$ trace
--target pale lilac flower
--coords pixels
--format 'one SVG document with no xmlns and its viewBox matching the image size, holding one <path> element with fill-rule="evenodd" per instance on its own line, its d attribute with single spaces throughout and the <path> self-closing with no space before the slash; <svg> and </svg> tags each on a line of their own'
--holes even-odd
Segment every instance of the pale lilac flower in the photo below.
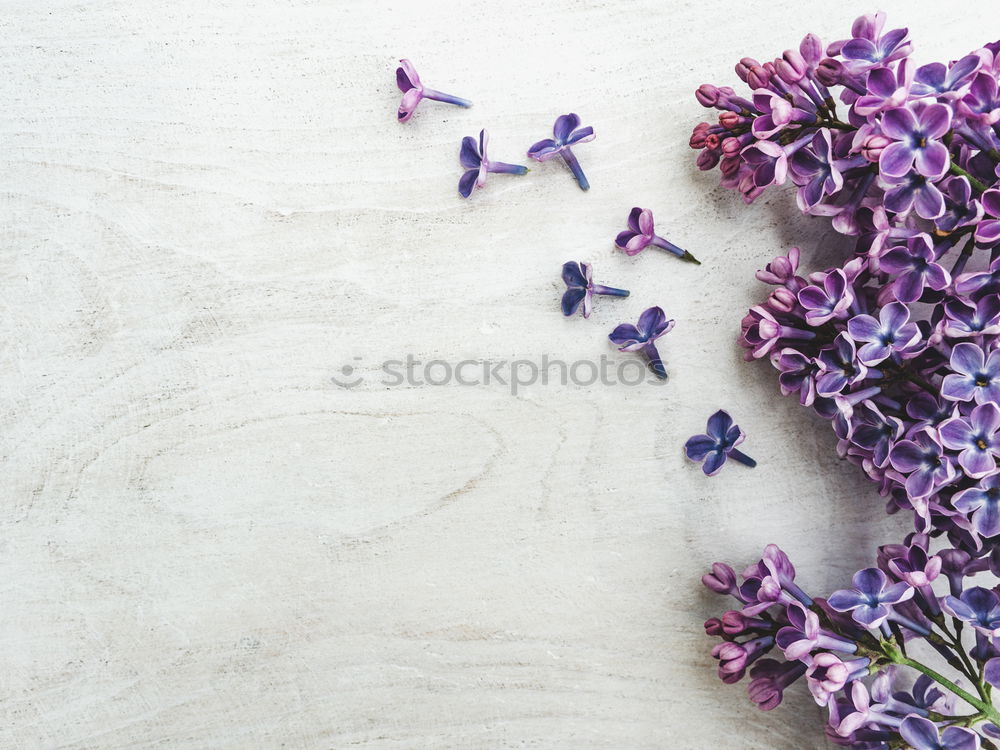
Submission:
<svg viewBox="0 0 1000 750">
<path fill-rule="evenodd" d="M 409 60 L 403 59 L 396 71 L 397 84 L 403 95 L 397 114 L 399 122 L 406 122 L 411 118 L 422 99 L 429 99 L 448 103 L 467 108 L 472 106 L 471 102 L 465 99 L 440 92 L 423 86 L 415 69 Z"/>
<path fill-rule="evenodd" d="M 723 410 L 719 410 L 708 419 L 706 433 L 692 436 L 685 444 L 685 453 L 689 459 L 703 463 L 702 470 L 708 477 L 718 473 L 729 457 L 741 463 L 752 468 L 757 465 L 755 461 L 735 448 L 745 440 L 745 434 L 733 421 L 730 415 Z"/>
<path fill-rule="evenodd" d="M 905 488 L 910 497 L 919 499 L 927 497 L 939 487 L 951 481 L 955 475 L 955 468 L 944 454 L 940 442 L 926 429 L 922 429 L 911 439 L 898 441 L 890 451 L 889 460 L 894 469 L 907 477 L 905 481 Z"/>
<path fill-rule="evenodd" d="M 487 156 L 488 134 L 486 130 L 481 130 L 478 141 L 470 136 L 463 137 L 459 156 L 461 165 L 467 170 L 460 179 L 458 187 L 459 193 L 463 198 L 468 198 L 474 190 L 483 187 L 488 173 L 500 173 L 522 175 L 527 173 L 527 168 L 521 165 L 515 165 L 502 162 L 491 162 Z"/>
<path fill-rule="evenodd" d="M 592 127 L 579 128 L 580 118 L 575 112 L 557 117 L 553 129 L 553 138 L 540 141 L 532 145 L 528 151 L 528 156 L 533 159 L 542 162 L 559 156 L 563 159 L 572 172 L 581 189 L 588 190 L 590 185 L 575 155 L 570 147 L 576 144 L 589 142 L 594 139 L 595 135 Z"/>
<path fill-rule="evenodd" d="M 942 331 L 947 336 L 954 338 L 964 338 L 987 335 L 994 335 L 1000 333 L 1000 298 L 996 295 L 987 295 L 977 302 L 965 301 L 958 297 L 947 299 L 943 305 L 945 316 L 941 322 Z"/>
<path fill-rule="evenodd" d="M 975 407 L 968 417 L 954 417 L 942 423 L 938 429 L 942 443 L 951 450 L 961 451 L 958 457 L 958 463 L 969 477 L 979 479 L 997 470 L 996 458 L 1000 453 L 1000 440 L 997 436 L 997 432 L 1000 428 L 1000 410 L 995 403 L 988 402 Z"/>
<path fill-rule="evenodd" d="M 792 156 L 789 164 L 793 182 L 799 187 L 797 194 L 798 205 L 803 212 L 809 212 L 827 196 L 832 195 L 841 190 L 844 184 L 844 179 L 833 156 L 831 135 L 828 128 L 820 128 L 812 139 L 808 148 L 800 148 Z"/>
<path fill-rule="evenodd" d="M 958 493 L 953 499 L 952 503 L 956 510 L 967 515 L 971 514 L 970 520 L 975 531 L 984 537 L 992 537 L 1000 534 L 1000 474 L 996 473 L 982 479 L 977 486 Z"/>
<path fill-rule="evenodd" d="M 869 659 L 865 658 L 845 661 L 833 653 L 827 652 L 820 652 L 813 657 L 806 673 L 806 677 L 809 689 L 814 699 L 818 705 L 823 706 L 830 704 L 834 694 L 843 689 L 848 681 L 867 671 Z"/>
<path fill-rule="evenodd" d="M 893 287 L 897 300 L 904 303 L 910 303 L 919 300 L 925 288 L 939 291 L 947 288 L 951 280 L 950 274 L 936 262 L 933 246 L 927 234 L 921 234 L 909 240 L 905 246 L 897 247 L 885 254 L 880 262 L 880 268 L 896 276 Z"/>
<path fill-rule="evenodd" d="M 916 71 L 912 88 L 912 93 L 917 97 L 932 96 L 944 98 L 953 98 L 961 95 L 966 86 L 982 65 L 982 60 L 978 55 L 970 54 L 953 63 L 949 66 L 936 62 L 921 66 Z"/>
<path fill-rule="evenodd" d="M 842 392 L 846 388 L 868 378 L 868 368 L 858 358 L 854 342 L 847 334 L 842 332 L 836 336 L 832 346 L 820 352 L 816 360 L 819 368 L 819 372 L 816 379 L 816 391 L 819 396 L 830 397 Z"/>
<path fill-rule="evenodd" d="M 649 246 L 659 247 L 684 260 L 701 265 L 699 261 L 689 252 L 680 248 L 664 238 L 655 233 L 654 220 L 651 210 L 633 206 L 628 218 L 629 229 L 619 233 L 615 240 L 615 246 L 630 256 L 636 255 Z"/>
<path fill-rule="evenodd" d="M 878 364 L 895 353 L 905 354 L 917 351 L 921 345 L 921 335 L 918 326 L 909 320 L 910 314 L 907 306 L 899 302 L 891 302 L 880 310 L 878 319 L 866 314 L 858 315 L 848 320 L 848 331 L 853 339 L 860 342 L 867 342 L 859 349 L 858 357 L 861 362 L 867 365 Z"/>
<path fill-rule="evenodd" d="M 977 586 L 963 590 L 959 598 L 952 595 L 946 596 L 942 602 L 943 608 L 953 616 L 965 622 L 986 635 L 995 635 L 1000 628 L 1000 599 L 995 591 Z"/>
<path fill-rule="evenodd" d="M 662 378 L 667 378 L 667 373 L 655 345 L 656 340 L 667 333 L 674 327 L 675 321 L 666 319 L 664 312 L 660 307 L 654 306 L 644 311 L 640 316 L 637 325 L 627 324 L 622 324 L 616 327 L 609 335 L 609 339 L 623 352 L 641 351 L 647 358 L 655 374 Z"/>
<path fill-rule="evenodd" d="M 902 176 L 894 177 L 884 174 L 881 184 L 885 190 L 884 204 L 886 209 L 899 214 L 904 214 L 914 209 L 919 217 L 930 220 L 936 219 L 944 213 L 945 207 L 943 195 L 935 183 L 922 175 L 910 172 Z"/>
<path fill-rule="evenodd" d="M 950 161 L 948 148 L 939 140 L 951 128 L 951 110 L 943 104 L 933 102 L 915 111 L 906 107 L 900 107 L 886 111 L 881 120 L 882 132 L 895 141 L 883 150 L 879 159 L 879 166 L 882 173 L 890 177 L 903 177 L 915 166 L 918 173 L 932 179 L 938 179 L 947 172 Z"/>
<path fill-rule="evenodd" d="M 805 286 L 798 294 L 798 299 L 800 303 L 806 310 L 805 318 L 811 326 L 819 326 L 834 318 L 843 318 L 847 316 L 847 312 L 854 301 L 853 291 L 843 270 L 835 269 L 825 275 L 822 282 L 822 287 L 815 285 Z"/>
<path fill-rule="evenodd" d="M 858 114 L 866 117 L 891 108 L 899 107 L 907 102 L 909 95 L 914 73 L 913 67 L 909 59 L 903 59 L 895 72 L 889 67 L 876 67 L 869 72 L 865 85 L 868 93 L 858 98 L 854 105 L 854 111 Z"/>
<path fill-rule="evenodd" d="M 979 72 L 973 80 L 968 91 L 958 102 L 958 110 L 963 116 L 984 126 L 992 126 L 1000 121 L 1000 95 L 998 95 L 998 82 L 995 77 L 984 72 Z"/>
<path fill-rule="evenodd" d="M 979 223 L 976 229 L 975 237 L 978 242 L 988 246 L 1000 241 L 1000 189 L 994 188 L 985 192 L 982 197 L 982 205 L 985 212 L 990 218 Z"/>
<path fill-rule="evenodd" d="M 974 732 L 966 728 L 955 726 L 948 726 L 940 734 L 937 725 L 928 719 L 917 715 L 910 715 L 903 719 L 899 727 L 900 735 L 912 750 L 980 750 L 980 737 Z"/>
<path fill-rule="evenodd" d="M 595 284 L 592 281 L 592 268 L 590 264 L 570 261 L 565 263 L 562 268 L 562 278 L 568 288 L 562 298 L 561 306 L 564 316 L 571 316 L 582 306 L 583 317 L 588 318 L 592 311 L 592 295 L 604 295 L 620 297 L 629 297 L 629 291 Z"/>
<path fill-rule="evenodd" d="M 905 582 L 891 583 L 885 573 L 877 568 L 868 568 L 858 571 L 852 578 L 853 588 L 835 591 L 828 599 L 829 606 L 838 612 L 851 612 L 854 620 L 865 627 L 876 628 L 884 622 L 891 613 L 890 607 L 910 599 L 914 593 L 914 589 Z"/>
<path fill-rule="evenodd" d="M 941 393 L 944 398 L 953 401 L 967 402 L 974 399 L 977 404 L 982 404 L 987 402 L 1000 403 L 1000 349 L 994 349 L 987 358 L 982 348 L 972 342 L 961 342 L 954 346 L 950 360 L 950 367 L 953 372 L 945 376 L 942 384 Z"/>
</svg>

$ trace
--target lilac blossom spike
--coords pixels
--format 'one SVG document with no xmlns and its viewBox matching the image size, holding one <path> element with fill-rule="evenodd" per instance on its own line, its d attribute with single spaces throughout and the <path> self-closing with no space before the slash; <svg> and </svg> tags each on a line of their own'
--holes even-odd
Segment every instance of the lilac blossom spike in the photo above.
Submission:
<svg viewBox="0 0 1000 750">
<path fill-rule="evenodd" d="M 637 325 L 623 323 L 616 327 L 609 335 L 609 339 L 623 352 L 641 351 L 646 357 L 651 368 L 658 377 L 667 378 L 666 370 L 655 344 L 656 340 L 672 330 L 675 323 L 673 319 L 667 320 L 663 310 L 656 305 L 644 311 L 640 316 Z"/>
<path fill-rule="evenodd" d="M 406 122 L 410 120 L 420 102 L 424 99 L 429 99 L 447 103 L 467 108 L 472 106 L 471 102 L 465 99 L 431 89 L 423 85 L 412 63 L 406 59 L 402 59 L 396 71 L 396 77 L 398 88 L 404 93 L 396 116 L 399 122 Z"/>
<path fill-rule="evenodd" d="M 588 318 L 592 311 L 592 295 L 603 295 L 621 297 L 629 297 L 629 291 L 592 283 L 592 268 L 591 264 L 570 261 L 563 264 L 562 271 L 562 278 L 567 288 L 562 298 L 561 306 L 563 314 L 567 316 L 573 315 L 582 304 L 582 313 L 584 318 Z"/>
<path fill-rule="evenodd" d="M 580 118 L 575 112 L 557 117 L 553 129 L 553 138 L 540 141 L 532 145 L 528 151 L 528 157 L 541 162 L 560 156 L 570 169 L 582 190 L 588 190 L 590 185 L 575 155 L 570 147 L 576 144 L 589 142 L 594 139 L 595 135 L 592 127 L 580 127 Z"/>
<path fill-rule="evenodd" d="M 730 415 L 725 410 L 719 410 L 707 420 L 706 434 L 694 435 L 685 443 L 685 453 L 692 461 L 703 462 L 702 470 L 708 476 L 713 476 L 719 472 L 729 457 L 751 468 L 756 467 L 756 462 L 735 448 L 745 440 L 745 434 L 733 421 Z"/>
<path fill-rule="evenodd" d="M 683 260 L 701 265 L 699 261 L 689 252 L 678 247 L 655 233 L 653 216 L 651 210 L 633 206 L 628 218 L 629 229 L 618 234 L 615 240 L 615 246 L 630 256 L 636 255 L 649 246 L 655 246 L 668 251 Z"/>
<path fill-rule="evenodd" d="M 480 132 L 478 141 L 470 136 L 463 137 L 459 157 L 461 165 L 467 169 L 460 179 L 458 187 L 459 193 L 463 198 L 468 198 L 474 190 L 484 187 L 488 173 L 499 173 L 520 175 L 527 174 L 528 170 L 525 166 L 491 161 L 487 157 L 488 134 L 485 129 Z"/>
</svg>

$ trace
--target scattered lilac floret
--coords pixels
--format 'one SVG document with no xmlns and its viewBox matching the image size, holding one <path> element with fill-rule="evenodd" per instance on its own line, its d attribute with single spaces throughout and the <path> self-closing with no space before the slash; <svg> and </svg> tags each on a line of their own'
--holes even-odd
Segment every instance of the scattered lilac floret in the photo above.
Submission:
<svg viewBox="0 0 1000 750">
<path fill-rule="evenodd" d="M 423 85 L 412 63 L 406 59 L 402 59 L 396 71 L 397 85 L 403 95 L 397 114 L 398 122 L 405 122 L 410 120 L 420 102 L 424 99 L 429 99 L 447 103 L 467 108 L 472 106 L 472 102 L 465 99 L 428 88 Z"/>
<path fill-rule="evenodd" d="M 458 188 L 459 194 L 464 198 L 469 198 L 473 191 L 484 187 L 488 173 L 499 173 L 519 175 L 525 175 L 528 171 L 526 166 L 490 161 L 487 156 L 488 134 L 485 129 L 480 132 L 478 141 L 470 136 L 463 137 L 459 155 L 460 164 L 467 169 L 459 181 Z"/>
<path fill-rule="evenodd" d="M 609 339 L 623 352 L 641 351 L 646 357 L 650 366 L 656 375 L 661 378 L 666 378 L 667 374 L 664 365 L 655 345 L 655 341 L 673 329 L 675 323 L 673 319 L 667 320 L 664 312 L 660 307 L 655 306 L 643 311 L 636 325 L 626 323 L 618 325 L 609 335 Z"/>
<path fill-rule="evenodd" d="M 628 218 L 629 229 L 617 234 L 615 241 L 615 246 L 630 256 L 634 256 L 650 246 L 655 246 L 667 251 L 683 260 L 701 265 L 699 261 L 689 252 L 680 248 L 655 233 L 653 216 L 651 210 L 633 206 Z"/>
<path fill-rule="evenodd" d="M 553 129 L 553 138 L 540 141 L 532 145 L 527 152 L 529 157 L 541 162 L 560 156 L 570 169 L 582 190 L 588 190 L 590 185 L 575 155 L 570 147 L 577 144 L 589 142 L 594 139 L 595 135 L 592 127 L 580 127 L 580 118 L 575 112 L 557 117 Z"/>
<path fill-rule="evenodd" d="M 697 462 L 703 462 L 702 469 L 707 476 L 715 476 L 729 458 L 752 468 L 756 466 L 756 461 L 735 448 L 745 440 L 745 434 L 733 421 L 731 416 L 725 410 L 719 410 L 709 417 L 705 434 L 693 435 L 685 444 L 685 452 L 688 458 Z"/>
<path fill-rule="evenodd" d="M 562 298 L 561 307 L 564 316 L 572 316 L 582 306 L 582 312 L 584 319 L 591 315 L 593 294 L 621 297 L 629 297 L 629 291 L 592 283 L 592 268 L 590 264 L 571 261 L 563 264 L 562 271 L 562 278 L 567 288 Z"/>
</svg>

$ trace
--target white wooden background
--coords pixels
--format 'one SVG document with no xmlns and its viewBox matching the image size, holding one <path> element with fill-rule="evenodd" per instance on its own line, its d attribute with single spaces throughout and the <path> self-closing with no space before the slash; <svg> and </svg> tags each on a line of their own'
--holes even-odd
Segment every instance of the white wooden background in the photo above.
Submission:
<svg viewBox="0 0 1000 750">
<path fill-rule="evenodd" d="M 829 428 L 778 394 L 769 368 L 742 364 L 734 339 L 743 310 L 763 293 L 752 272 L 777 252 L 801 242 L 813 267 L 838 257 L 824 222 L 801 219 L 785 191 L 748 208 L 694 167 L 687 134 L 703 113 L 690 94 L 700 82 L 732 83 L 739 56 L 773 57 L 812 29 L 828 41 L 842 37 L 866 4 L 570 0 L 502 3 L 143 0 L 95 3 L 9 0 L 0 3 L 0 525 L 0 746 L 7 748 L 822 748 L 819 710 L 801 696 L 768 716 L 716 679 L 700 623 L 720 605 L 697 582 L 713 559 L 747 563 L 771 540 L 782 543 L 816 592 L 837 586 L 882 543 L 900 538 L 907 522 L 883 517 L 881 502 L 855 469 L 837 462 Z M 383 359 L 617 358 L 605 334 L 654 303 L 678 321 L 662 345 L 671 379 L 667 387 L 533 386 L 513 396 L 502 386 L 385 387 L 378 382 Z M 598 137 L 577 151 L 594 187 L 583 194 L 556 162 L 520 178 L 498 175 L 467 203 L 456 196 L 459 139 L 487 126 L 496 158 L 515 162 L 565 111 L 578 111 Z M 954 58 L 1000 34 L 993 0 L 952 5 L 882 0 L 894 23 L 911 27 L 921 61 Z M 759 469 L 730 466 L 712 480 L 682 458 L 681 445 L 720 406 L 737 416 Z M 564 320 L 558 311 L 560 264 L 571 259 L 594 262 L 597 280 L 633 290 L 628 300 L 599 299 L 593 318 Z M 653 251 L 629 260 L 611 242 L 633 204 L 652 207 L 663 233 L 705 261 L 697 268 Z M 475 100 L 471 111 L 425 102 L 409 124 L 397 125 L 394 66 L 410 56 L 429 85 Z M 364 381 L 351 390 L 333 383 L 347 363 Z"/>
</svg>

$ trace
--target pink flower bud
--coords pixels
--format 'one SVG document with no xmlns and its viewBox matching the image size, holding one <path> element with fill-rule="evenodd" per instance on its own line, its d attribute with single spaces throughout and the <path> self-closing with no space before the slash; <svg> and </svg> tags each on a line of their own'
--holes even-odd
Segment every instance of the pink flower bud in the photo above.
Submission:
<svg viewBox="0 0 1000 750">
<path fill-rule="evenodd" d="M 804 38 L 800 44 L 799 51 L 801 55 L 807 63 L 814 65 L 822 59 L 823 55 L 823 46 L 821 40 L 814 34 L 810 33 Z"/>
<path fill-rule="evenodd" d="M 742 163 L 742 159 L 736 155 L 724 157 L 720 164 L 720 171 L 724 177 L 732 177 L 738 174 Z"/>
<path fill-rule="evenodd" d="M 694 128 L 689 141 L 690 147 L 694 149 L 702 149 L 705 145 L 705 140 L 711 123 L 705 122 L 699 122 Z"/>
<path fill-rule="evenodd" d="M 696 160 L 696 165 L 700 170 L 705 171 L 714 168 L 719 161 L 719 154 L 717 151 L 706 148 L 700 152 Z"/>
<path fill-rule="evenodd" d="M 719 114 L 719 124 L 727 129 L 732 130 L 736 128 L 744 122 L 745 118 L 734 112 L 727 110 Z"/>
<path fill-rule="evenodd" d="M 721 148 L 723 155 L 727 156 L 731 156 L 739 153 L 743 146 L 743 144 L 738 137 L 728 137 L 722 141 Z"/>
<path fill-rule="evenodd" d="M 843 78 L 844 70 L 842 63 L 831 58 L 824 58 L 818 65 L 816 71 L 816 77 L 819 82 L 825 86 L 834 86 L 839 84 Z"/>
<path fill-rule="evenodd" d="M 796 83 L 806 76 L 808 70 L 808 66 L 805 60 L 800 53 L 794 50 L 786 50 L 781 59 L 775 60 L 774 64 L 776 72 L 783 81 L 790 84 Z"/>
<path fill-rule="evenodd" d="M 737 75 L 743 82 L 747 82 L 748 73 L 752 68 L 759 67 L 759 63 L 755 60 L 748 57 L 743 57 L 735 67 L 735 71 Z"/>
<path fill-rule="evenodd" d="M 865 159 L 873 163 L 877 163 L 885 147 L 893 142 L 886 136 L 879 134 L 873 134 L 864 139 L 860 150 Z"/>
<path fill-rule="evenodd" d="M 721 140 L 718 134 L 713 133 L 709 133 L 705 139 L 705 147 L 709 149 L 715 150 L 719 148 Z"/>
<path fill-rule="evenodd" d="M 711 84 L 703 84 L 696 90 L 695 95 L 700 104 L 705 107 L 714 107 L 719 99 L 719 88 Z"/>
</svg>

